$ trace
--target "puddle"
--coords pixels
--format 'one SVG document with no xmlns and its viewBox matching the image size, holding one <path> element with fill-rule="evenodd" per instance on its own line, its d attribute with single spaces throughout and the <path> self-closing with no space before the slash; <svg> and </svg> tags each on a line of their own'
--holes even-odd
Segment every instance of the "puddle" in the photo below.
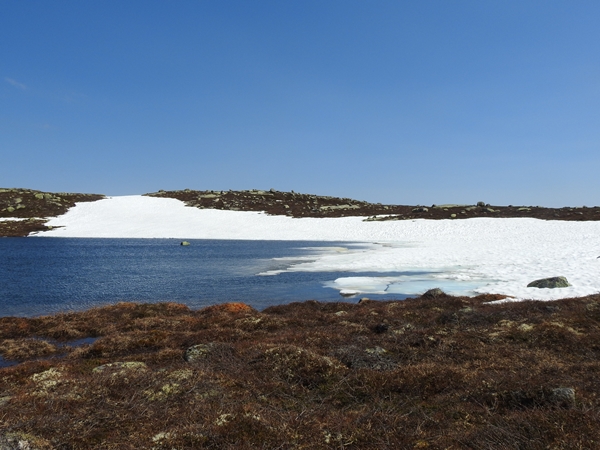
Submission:
<svg viewBox="0 0 600 450">
<path fill-rule="evenodd" d="M 44 341 L 56 346 L 59 349 L 71 348 L 71 349 L 83 346 L 84 345 L 92 345 L 99 337 L 88 337 L 62 342 L 57 341 L 53 339 L 34 337 L 33 339 Z M 0 369 L 3 368 L 14 366 L 26 361 L 39 361 L 48 360 L 54 358 L 64 358 L 69 352 L 63 352 L 43 357 L 21 360 L 9 360 L 0 355 Z"/>
<path fill-rule="evenodd" d="M 3 368 L 10 367 L 19 364 L 19 362 L 18 361 L 8 360 L 4 359 L 5 358 L 0 355 L 0 369 Z"/>
</svg>

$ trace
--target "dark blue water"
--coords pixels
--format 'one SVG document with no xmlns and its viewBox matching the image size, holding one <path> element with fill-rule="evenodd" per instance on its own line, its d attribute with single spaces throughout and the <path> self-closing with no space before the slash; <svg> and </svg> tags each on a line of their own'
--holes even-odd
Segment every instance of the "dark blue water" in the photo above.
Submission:
<svg viewBox="0 0 600 450">
<path fill-rule="evenodd" d="M 273 259 L 280 257 L 304 257 L 315 252 L 306 247 L 329 247 L 343 243 L 321 242 L 192 240 L 190 246 L 180 246 L 176 239 L 80 239 L 58 238 L 0 238 L 0 316 L 33 316 L 87 308 L 123 301 L 155 302 L 172 301 L 184 303 L 195 309 L 213 304 L 234 301 L 244 302 L 260 310 L 271 305 L 311 299 L 322 301 L 342 301 L 337 290 L 325 287 L 323 283 L 349 274 L 332 272 L 287 272 L 274 276 L 256 276 L 260 272 L 287 268 L 293 261 L 280 262 Z M 354 273 L 367 276 L 373 273 Z"/>
</svg>

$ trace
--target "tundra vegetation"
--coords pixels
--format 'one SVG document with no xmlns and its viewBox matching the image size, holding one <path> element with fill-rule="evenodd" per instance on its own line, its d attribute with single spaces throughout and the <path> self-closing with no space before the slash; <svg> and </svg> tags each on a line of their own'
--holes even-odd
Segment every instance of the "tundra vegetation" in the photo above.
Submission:
<svg viewBox="0 0 600 450">
<path fill-rule="evenodd" d="M 243 449 L 248 448 L 459 449 L 596 449 L 600 440 L 599 378 L 600 364 L 600 295 L 549 302 L 519 302 L 491 303 L 501 296 L 453 297 L 442 293 L 401 301 L 346 303 L 303 302 L 270 307 L 259 312 L 244 304 L 221 304 L 195 311 L 175 303 L 145 304 L 121 303 L 86 311 L 31 318 L 0 317 L 0 349 L 5 367 L 0 370 L 0 448 L 77 449 Z"/>
<path fill-rule="evenodd" d="M 0 236 L 9 237 L 22 237 L 34 232 L 44 231 L 49 229 L 45 224 L 49 218 L 64 214 L 78 202 L 86 202 L 99 200 L 106 197 L 104 195 L 72 193 L 51 193 L 28 189 L 15 189 L 0 188 Z M 1 220 L 4 218 L 16 218 L 21 220 Z"/>
</svg>

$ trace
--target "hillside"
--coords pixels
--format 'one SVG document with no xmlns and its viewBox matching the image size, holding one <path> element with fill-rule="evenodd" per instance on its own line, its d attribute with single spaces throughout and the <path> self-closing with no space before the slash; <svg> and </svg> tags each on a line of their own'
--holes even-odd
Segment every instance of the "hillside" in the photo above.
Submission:
<svg viewBox="0 0 600 450">
<path fill-rule="evenodd" d="M 33 232 L 47 230 L 48 228 L 45 224 L 47 218 L 63 215 L 78 202 L 87 202 L 94 201 L 104 198 L 104 195 L 73 193 L 53 193 L 27 189 L 12 188 L 1 188 L 0 193 L 0 236 L 13 237 L 26 236 Z M 4 218 L 14 218 L 22 220 L 1 220 Z"/>
<path fill-rule="evenodd" d="M 496 217 L 507 218 L 526 217 L 550 220 L 568 220 L 577 221 L 600 220 L 600 207 L 577 207 L 549 208 L 538 206 L 493 206 L 482 201 L 472 205 L 433 205 L 429 207 L 421 205 L 385 205 L 344 198 L 278 191 L 273 189 L 268 191 L 260 190 L 234 191 L 198 191 L 186 189 L 175 191 L 160 191 L 144 195 L 155 197 L 172 198 L 183 201 L 186 205 L 203 209 L 214 209 L 240 211 L 263 211 L 273 215 L 286 215 L 292 217 L 329 217 L 370 216 L 374 220 L 445 219 L 461 219 L 477 217 Z M 371 216 L 384 216 L 375 218 Z"/>
<path fill-rule="evenodd" d="M 279 215 L 297 218 L 305 217 L 322 218 L 361 216 L 376 221 L 423 219 L 462 219 L 478 217 L 487 217 L 510 218 L 525 217 L 552 220 L 585 221 L 600 220 L 600 207 L 578 207 L 548 208 L 537 206 L 497 206 L 479 202 L 473 205 L 386 205 L 344 198 L 272 190 L 218 191 L 202 191 L 186 189 L 174 191 L 160 191 L 143 195 L 158 198 L 170 198 L 180 200 L 188 206 L 203 209 L 239 211 L 261 211 L 271 215 Z M 48 218 L 60 216 L 64 214 L 77 203 L 96 201 L 107 197 L 99 194 L 65 193 L 53 193 L 28 189 L 8 188 L 0 188 L 0 237 L 11 237 L 26 236 L 34 232 L 49 230 L 45 224 Z"/>
</svg>

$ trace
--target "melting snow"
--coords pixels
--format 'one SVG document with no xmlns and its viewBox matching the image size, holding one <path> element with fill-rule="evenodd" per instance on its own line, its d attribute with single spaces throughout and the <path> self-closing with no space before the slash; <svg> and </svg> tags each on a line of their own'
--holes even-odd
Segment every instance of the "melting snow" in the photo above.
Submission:
<svg viewBox="0 0 600 450">
<path fill-rule="evenodd" d="M 343 292 L 418 294 L 431 287 L 439 286 L 451 293 L 500 293 L 522 299 L 546 300 L 587 295 L 600 292 L 600 222 L 545 221 L 525 218 L 481 218 L 450 220 L 363 221 L 363 217 L 297 219 L 283 216 L 270 216 L 263 213 L 201 209 L 187 207 L 179 200 L 138 196 L 123 196 L 78 204 L 64 215 L 50 220 L 47 225 L 58 227 L 37 236 L 70 237 L 215 239 L 294 240 L 361 242 L 368 245 L 321 248 L 308 258 L 295 263 L 287 271 L 357 272 L 395 272 L 403 275 L 375 277 L 341 277 L 329 284 Z M 566 276 L 572 286 L 560 289 L 539 289 L 525 287 L 532 280 L 552 276 Z"/>
</svg>

